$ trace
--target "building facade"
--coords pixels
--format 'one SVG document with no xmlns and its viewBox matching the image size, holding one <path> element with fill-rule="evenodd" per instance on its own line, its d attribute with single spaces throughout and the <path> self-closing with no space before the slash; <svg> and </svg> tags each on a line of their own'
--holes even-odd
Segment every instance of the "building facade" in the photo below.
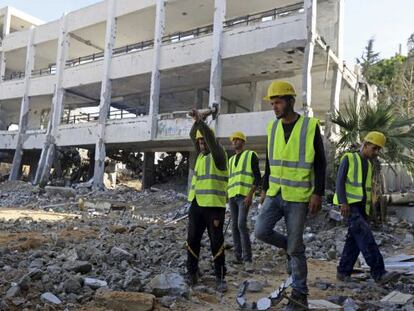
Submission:
<svg viewBox="0 0 414 311">
<path fill-rule="evenodd" d="M 94 185 L 102 187 L 106 152 L 110 149 L 127 149 L 145 152 L 146 164 L 150 166 L 154 151 L 192 151 L 188 134 L 193 121 L 185 113 L 193 107 L 202 108 L 218 106 L 219 116 L 210 122 L 224 145 L 229 146 L 228 137 L 233 131 L 241 130 L 249 136 L 249 148 L 264 152 L 266 144 L 266 123 L 275 117 L 268 103 L 262 100 L 271 81 L 275 79 L 284 79 L 294 83 L 298 94 L 296 106 L 305 114 L 317 116 L 324 123 L 329 112 L 339 108 L 340 101 L 365 94 L 360 89 L 359 75 L 343 64 L 343 0 L 207 0 L 107 0 L 64 15 L 58 20 L 45 23 L 9 7 L 0 10 L 1 47 L 0 52 L 0 162 L 13 162 L 10 179 L 19 179 L 22 162 L 30 165 L 34 182 L 38 183 L 48 177 L 56 149 L 72 147 L 94 150 L 95 158 Z M 325 133 L 333 130 L 326 124 Z"/>
</svg>

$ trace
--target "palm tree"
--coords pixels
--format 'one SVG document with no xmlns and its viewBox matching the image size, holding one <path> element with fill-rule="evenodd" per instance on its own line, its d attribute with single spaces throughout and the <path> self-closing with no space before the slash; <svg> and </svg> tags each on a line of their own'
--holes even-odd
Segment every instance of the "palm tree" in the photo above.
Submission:
<svg viewBox="0 0 414 311">
<path fill-rule="evenodd" d="M 349 101 L 341 112 L 337 111 L 332 116 L 331 121 L 340 127 L 339 140 L 337 144 L 339 153 L 357 149 L 366 134 L 371 131 L 379 131 L 385 134 L 387 138 L 387 142 L 385 147 L 379 157 L 388 164 L 401 164 L 412 170 L 414 169 L 414 115 L 406 115 L 398 113 L 398 108 L 392 102 L 380 103 L 375 106 L 365 104 L 359 110 L 353 101 Z"/>
<path fill-rule="evenodd" d="M 380 161 L 386 162 L 392 167 L 396 164 L 401 164 L 408 168 L 411 172 L 414 172 L 414 115 L 401 114 L 397 105 L 390 101 L 378 103 L 376 106 L 365 104 L 359 109 L 354 101 L 350 101 L 345 106 L 343 112 L 336 111 L 331 118 L 332 123 L 336 124 L 340 127 L 339 138 L 337 145 L 337 153 L 340 155 L 348 151 L 353 151 L 357 150 L 366 134 L 371 131 L 379 131 L 385 134 L 387 139 L 386 145 L 380 154 L 379 159 L 373 162 L 373 201 L 374 205 L 384 192 L 381 171 Z"/>
</svg>

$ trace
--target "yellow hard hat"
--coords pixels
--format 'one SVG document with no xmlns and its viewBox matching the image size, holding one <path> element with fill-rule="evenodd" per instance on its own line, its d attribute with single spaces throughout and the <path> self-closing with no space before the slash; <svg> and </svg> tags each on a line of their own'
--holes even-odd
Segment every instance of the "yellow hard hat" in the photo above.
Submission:
<svg viewBox="0 0 414 311">
<path fill-rule="evenodd" d="M 365 142 L 369 142 L 382 148 L 384 148 L 386 140 L 386 138 L 384 134 L 380 132 L 376 131 L 371 131 L 365 136 L 364 140 Z"/>
<path fill-rule="evenodd" d="M 198 130 L 196 132 L 196 139 L 203 138 L 203 137 L 202 133 Z"/>
<path fill-rule="evenodd" d="M 196 133 L 196 139 L 202 138 L 204 137 L 200 130 L 197 130 Z M 215 130 L 211 128 L 210 128 L 213 133 L 214 134 L 215 134 Z"/>
<path fill-rule="evenodd" d="M 233 133 L 232 134 L 230 137 L 230 141 L 232 141 L 236 138 L 243 140 L 244 142 L 248 142 L 247 141 L 246 137 L 244 133 L 240 131 L 237 131 Z"/>
<path fill-rule="evenodd" d="M 263 99 L 268 101 L 272 98 L 270 97 L 279 96 L 288 96 L 286 95 L 296 96 L 296 92 L 294 87 L 291 83 L 284 81 L 279 80 L 277 81 L 273 81 L 269 86 L 267 91 L 267 95 Z"/>
</svg>

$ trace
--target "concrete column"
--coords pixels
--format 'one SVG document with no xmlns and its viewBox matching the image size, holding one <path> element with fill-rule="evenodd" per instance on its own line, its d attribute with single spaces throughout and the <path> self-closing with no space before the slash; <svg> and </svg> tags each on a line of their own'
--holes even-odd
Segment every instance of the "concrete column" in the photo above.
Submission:
<svg viewBox="0 0 414 311">
<path fill-rule="evenodd" d="M 30 155 L 29 162 L 30 169 L 29 172 L 29 181 L 32 182 L 34 181 L 36 173 L 38 166 L 40 153 L 36 151 L 35 151 Z"/>
<path fill-rule="evenodd" d="M 8 7 L 5 14 L 3 17 L 3 25 L 2 40 L 4 40 L 7 35 L 8 35 L 10 31 L 11 13 Z M 5 73 L 6 67 L 6 62 L 5 51 L 2 50 L 0 54 L 0 83 L 3 81 Z"/>
<path fill-rule="evenodd" d="M 338 60 L 338 63 L 334 65 L 333 72 L 333 76 L 331 94 L 330 112 L 332 115 L 334 111 L 338 111 L 340 107 L 340 94 L 342 82 L 342 75 L 341 70 L 343 66 L 343 49 L 344 19 L 344 0 L 338 0 L 337 5 L 337 22 L 335 25 L 335 34 L 337 38 L 337 44 L 336 48 Z M 339 130 L 338 126 L 332 126 L 332 132 L 338 134 Z"/>
<path fill-rule="evenodd" d="M 203 89 L 197 89 L 195 90 L 194 99 L 195 107 L 198 109 L 202 109 L 203 107 Z"/>
<path fill-rule="evenodd" d="M 149 189 L 155 182 L 155 166 L 154 162 L 155 158 L 155 153 L 153 152 L 145 152 L 144 155 L 143 169 L 142 180 L 142 189 Z"/>
<path fill-rule="evenodd" d="M 226 8 L 226 0 L 214 0 L 214 12 L 213 35 L 213 50 L 211 62 L 210 78 L 209 97 L 209 105 L 211 108 L 214 104 L 218 104 L 220 109 L 222 86 L 222 61 L 223 39 L 223 24 L 225 20 Z"/>
<path fill-rule="evenodd" d="M 335 137 L 339 132 L 339 126 L 331 122 L 330 120 L 335 111 L 339 111 L 340 107 L 340 94 L 342 82 L 342 75 L 341 70 L 343 66 L 343 36 L 344 4 L 344 0 L 338 0 L 337 5 L 337 22 L 335 25 L 335 34 L 337 41 L 336 51 L 338 59 L 338 63 L 335 63 L 333 67 L 333 74 L 331 90 L 330 107 L 329 113 L 327 114 L 326 119 L 324 142 L 327 160 L 327 173 L 326 188 L 332 190 L 334 189 L 335 177 L 335 173 L 334 166 L 336 154 L 335 143 Z"/>
<path fill-rule="evenodd" d="M 191 186 L 192 178 L 195 172 L 195 165 L 197 157 L 197 153 L 195 152 L 190 152 L 189 155 L 189 168 L 188 181 L 187 194 L 189 193 Z"/>
<path fill-rule="evenodd" d="M 157 132 L 157 124 L 159 108 L 160 94 L 160 60 L 161 52 L 162 38 L 164 34 L 165 26 L 165 0 L 156 0 L 156 17 L 155 22 L 154 45 L 154 49 L 153 47 L 154 55 L 152 73 L 151 79 L 150 100 L 150 108 L 149 113 L 151 117 L 151 140 L 155 139 Z"/>
<path fill-rule="evenodd" d="M 34 69 L 35 55 L 35 48 L 33 44 L 34 32 L 34 27 L 32 26 L 29 30 L 27 47 L 26 56 L 25 73 L 24 84 L 24 92 L 21 103 L 19 122 L 19 126 L 17 142 L 16 148 L 13 159 L 13 163 L 9 177 L 9 180 L 14 180 L 18 179 L 19 171 L 21 168 L 21 162 L 23 154 L 23 144 L 28 122 L 29 104 L 30 100 L 28 94 L 29 94 L 32 70 Z"/>
<path fill-rule="evenodd" d="M 302 89 L 303 107 L 303 111 L 304 115 L 311 116 L 313 115 L 311 104 L 312 92 L 311 94 L 312 86 L 311 71 L 313 63 L 314 50 L 316 31 L 317 2 L 317 0 L 304 0 L 304 7 L 306 19 L 307 39 L 307 43 L 305 49 L 304 61 L 302 79 Z"/>
<path fill-rule="evenodd" d="M 254 112 L 258 112 L 262 110 L 262 86 L 258 82 L 254 81 L 250 83 L 250 90 L 252 106 L 252 111 Z"/>
<path fill-rule="evenodd" d="M 49 178 L 50 170 L 52 166 L 56 147 L 55 140 L 57 129 L 60 124 L 63 111 L 63 100 L 65 91 L 62 85 L 63 83 L 63 77 L 65 68 L 65 64 L 68 57 L 69 39 L 67 28 L 67 16 L 65 13 L 60 20 L 60 28 L 58 42 L 56 66 L 56 77 L 55 88 L 52 101 L 52 105 L 46 132 L 46 140 L 42 150 L 36 175 L 34 182 L 35 184 L 44 182 Z"/>
<path fill-rule="evenodd" d="M 101 89 L 99 111 L 99 118 L 97 126 L 97 137 L 95 149 L 95 163 L 94 170 L 93 187 L 95 188 L 103 189 L 104 185 L 103 181 L 106 155 L 105 144 L 105 130 L 106 122 L 110 108 L 111 98 L 111 89 L 112 85 L 110 77 L 110 70 L 116 35 L 115 0 L 108 0 L 107 5 L 106 35 L 105 38 L 105 47 L 103 65 L 103 71 L 101 85 Z"/>
</svg>

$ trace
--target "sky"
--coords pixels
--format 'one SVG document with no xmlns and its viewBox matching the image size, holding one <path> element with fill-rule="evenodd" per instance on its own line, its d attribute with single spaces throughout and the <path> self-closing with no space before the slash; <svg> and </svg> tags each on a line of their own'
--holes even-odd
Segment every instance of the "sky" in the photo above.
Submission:
<svg viewBox="0 0 414 311">
<path fill-rule="evenodd" d="M 392 56 L 397 52 L 400 44 L 402 44 L 402 53 L 406 54 L 406 45 L 408 37 L 414 32 L 414 0 L 345 0 L 344 37 L 344 57 L 347 63 L 351 65 L 355 63 L 355 58 L 360 57 L 367 42 L 371 37 L 375 37 L 374 49 L 380 53 L 380 57 L 385 58 Z M 9 5 L 15 7 L 40 19 L 46 21 L 56 20 L 65 12 L 69 12 L 90 5 L 99 1 L 93 0 L 0 0 L 0 8 Z"/>
</svg>

